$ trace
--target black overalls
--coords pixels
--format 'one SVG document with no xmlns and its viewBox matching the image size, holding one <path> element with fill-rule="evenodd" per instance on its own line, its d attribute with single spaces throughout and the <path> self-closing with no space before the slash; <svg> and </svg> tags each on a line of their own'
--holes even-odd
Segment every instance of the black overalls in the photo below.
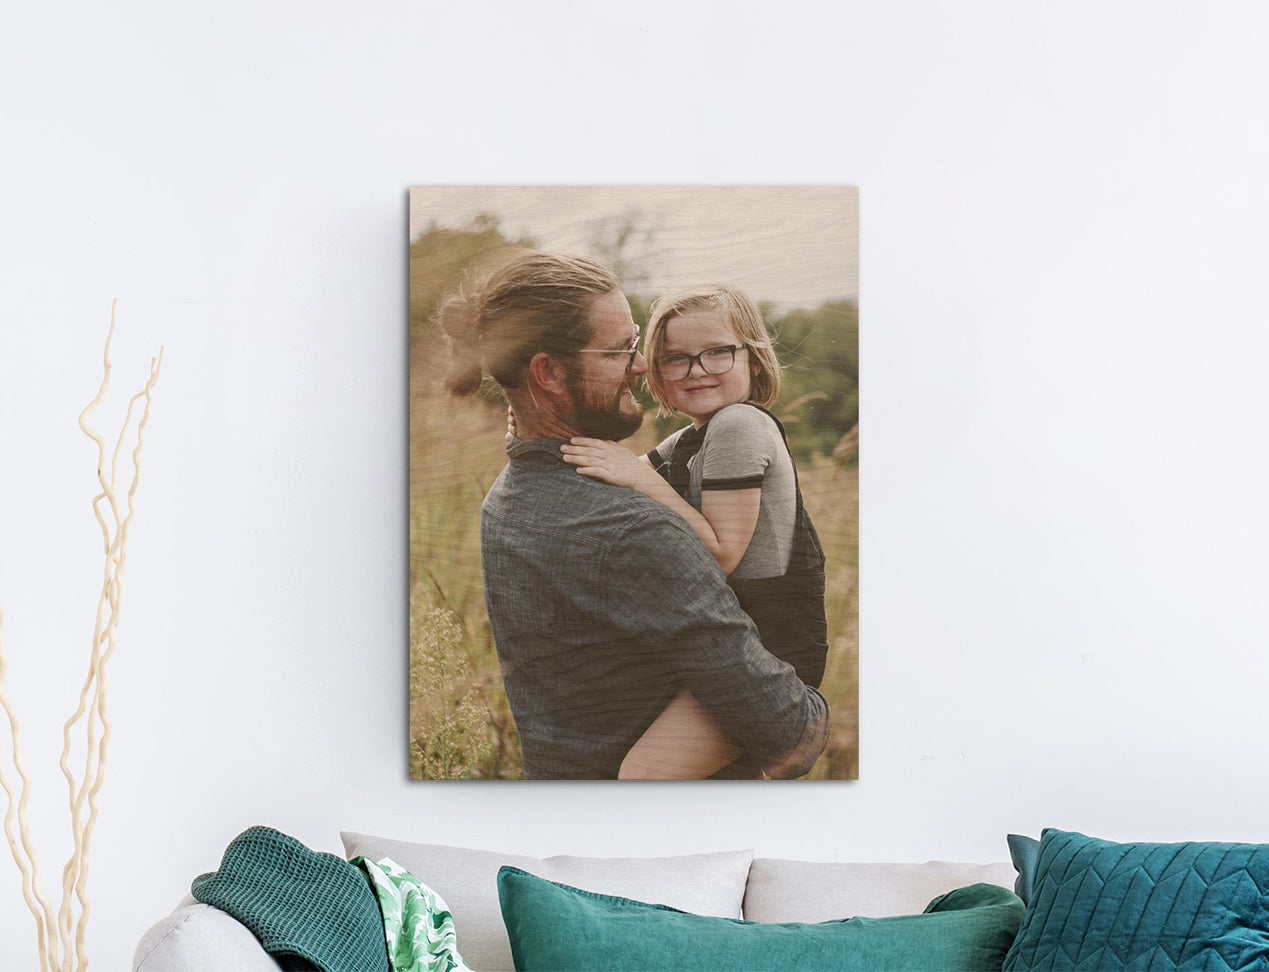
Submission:
<svg viewBox="0 0 1269 972">
<path fill-rule="evenodd" d="M 742 607 L 757 625 L 763 644 L 772 654 L 793 665 L 804 683 L 818 688 L 823 678 L 828 648 L 825 606 L 825 556 L 816 531 L 804 507 L 794 462 L 796 505 L 793 547 L 787 572 L 783 576 L 751 579 L 727 579 Z M 686 496 L 689 482 L 688 460 L 700 450 L 707 424 L 698 429 L 687 429 L 679 437 L 667 462 L 657 453 L 651 457 L 659 472 L 681 495 Z M 788 450 L 787 434 L 782 424 L 765 408 L 747 403 L 767 414 L 775 423 Z"/>
</svg>

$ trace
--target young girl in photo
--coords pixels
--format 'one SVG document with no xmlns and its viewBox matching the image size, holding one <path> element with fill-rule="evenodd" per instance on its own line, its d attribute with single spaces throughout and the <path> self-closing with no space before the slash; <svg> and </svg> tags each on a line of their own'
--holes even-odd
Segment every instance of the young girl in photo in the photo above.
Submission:
<svg viewBox="0 0 1269 972">
<path fill-rule="evenodd" d="M 793 665 L 804 682 L 817 688 L 823 676 L 827 651 L 822 547 L 805 510 L 783 427 L 766 408 L 778 397 L 781 369 L 758 308 L 742 292 L 716 285 L 660 298 L 652 306 L 645 351 L 648 387 L 664 411 L 685 414 L 693 423 L 673 434 L 642 458 L 615 442 L 578 437 L 562 447 L 563 456 L 582 474 L 638 490 L 679 512 L 712 552 L 770 652 Z M 621 778 L 700 778 L 711 775 L 750 778 L 761 775 L 760 768 L 737 760 L 739 749 L 686 690 L 674 699 L 628 753 L 621 767 Z"/>
</svg>

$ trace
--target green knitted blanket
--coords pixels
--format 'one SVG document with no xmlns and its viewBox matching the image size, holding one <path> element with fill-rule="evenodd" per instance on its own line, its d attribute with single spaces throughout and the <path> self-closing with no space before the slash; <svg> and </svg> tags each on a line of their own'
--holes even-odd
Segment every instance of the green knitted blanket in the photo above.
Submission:
<svg viewBox="0 0 1269 972">
<path fill-rule="evenodd" d="M 388 972 L 389 966 L 383 919 L 375 895 L 361 869 L 335 855 L 313 851 L 295 839 L 266 827 L 251 827 L 232 841 L 225 851 L 219 870 L 196 877 L 190 890 L 197 899 L 225 911 L 249 928 L 283 969 L 292 972 Z"/>
</svg>

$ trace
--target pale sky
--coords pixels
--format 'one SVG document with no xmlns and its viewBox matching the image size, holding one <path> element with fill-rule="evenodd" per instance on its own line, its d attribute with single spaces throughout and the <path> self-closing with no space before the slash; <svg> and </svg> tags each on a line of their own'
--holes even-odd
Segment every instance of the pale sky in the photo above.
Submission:
<svg viewBox="0 0 1269 972">
<path fill-rule="evenodd" d="M 505 236 L 531 235 L 541 248 L 594 256 L 591 241 L 599 222 L 636 212 L 642 226 L 654 231 L 644 264 L 650 275 L 646 285 L 626 287 L 653 296 L 679 287 L 722 282 L 743 289 L 753 300 L 773 302 L 782 308 L 819 306 L 825 300 L 858 297 L 858 190 L 853 187 L 414 187 L 410 194 L 410 235 L 412 239 L 434 219 L 441 226 L 459 227 L 481 212 L 495 215 Z"/>
</svg>

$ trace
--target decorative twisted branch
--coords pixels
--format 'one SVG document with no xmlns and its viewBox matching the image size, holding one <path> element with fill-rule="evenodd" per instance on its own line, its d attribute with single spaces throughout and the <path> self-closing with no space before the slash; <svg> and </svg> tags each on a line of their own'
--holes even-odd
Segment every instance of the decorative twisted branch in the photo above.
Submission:
<svg viewBox="0 0 1269 972">
<path fill-rule="evenodd" d="M 115 651 L 129 527 L 135 510 L 135 494 L 140 474 L 140 454 L 162 358 L 152 359 L 146 386 L 129 400 L 122 428 L 107 462 L 107 442 L 85 421 L 105 397 L 111 374 L 110 347 L 115 327 L 117 304 L 115 300 L 103 356 L 103 378 L 96 396 L 81 413 L 78 426 L 98 446 L 97 475 L 100 491 L 92 500 L 93 512 L 102 533 L 104 560 L 102 588 L 98 603 L 89 667 L 76 710 L 63 726 L 63 747 L 59 765 L 67 781 L 74 851 L 64 868 L 61 906 L 55 918 L 51 904 L 43 892 L 39 860 L 32 846 L 26 813 L 31 781 L 22 762 L 18 719 L 3 684 L 7 666 L 0 638 L 0 702 L 11 725 L 13 763 L 22 783 L 17 797 L 0 769 L 0 782 L 9 800 L 3 828 L 22 876 L 24 899 L 36 920 L 41 972 L 83 972 L 88 964 L 84 938 L 90 909 L 86 888 L 91 837 L 98 815 L 98 797 L 103 781 L 112 726 L 106 711 L 106 665 Z M 136 430 L 136 443 L 131 452 L 132 476 L 122 508 L 118 494 L 118 464 L 138 401 L 145 401 Z M 82 782 L 77 783 L 69 764 L 73 728 L 85 716 L 85 761 Z M 13 836 L 12 823 L 16 815 L 20 841 Z M 74 914 L 76 901 L 80 910 L 77 921 Z"/>
</svg>

